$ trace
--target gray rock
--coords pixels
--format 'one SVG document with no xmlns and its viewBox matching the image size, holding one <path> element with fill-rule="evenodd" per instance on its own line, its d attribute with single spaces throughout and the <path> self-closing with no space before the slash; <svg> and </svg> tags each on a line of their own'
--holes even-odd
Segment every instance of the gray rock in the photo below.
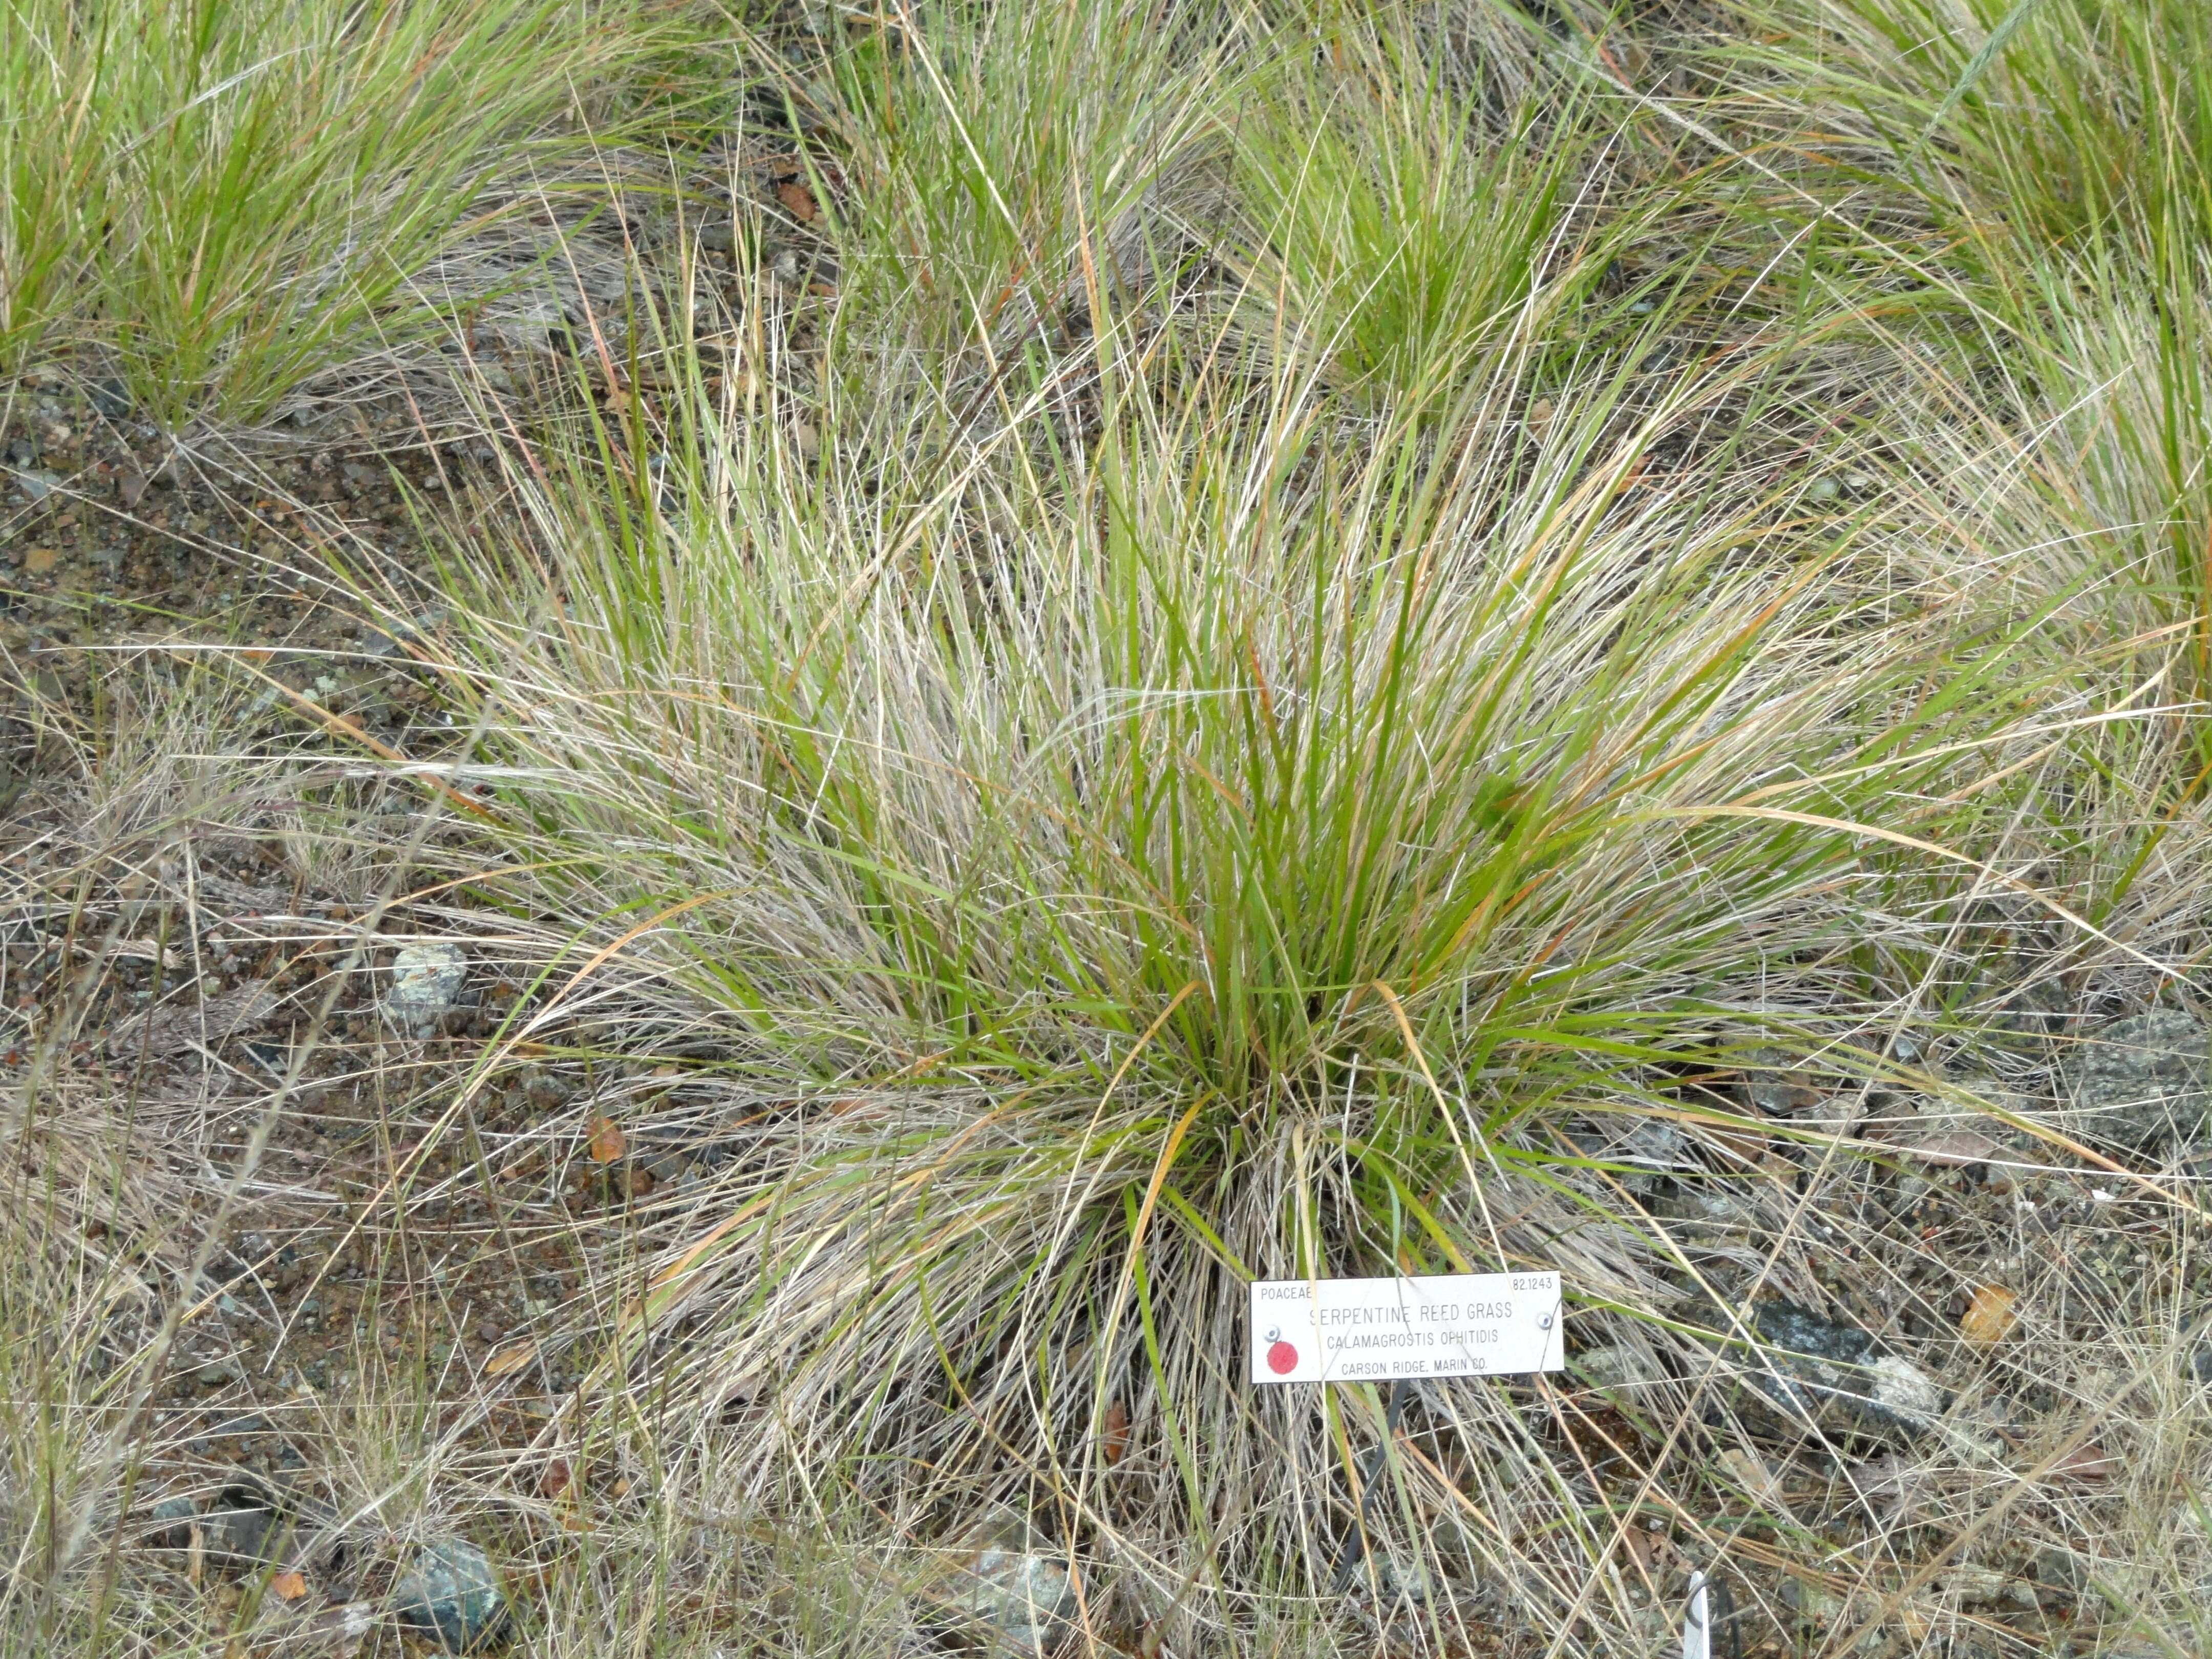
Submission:
<svg viewBox="0 0 2212 1659">
<path fill-rule="evenodd" d="M 1570 1369 L 1587 1380 L 1591 1386 L 1615 1401 L 1632 1400 L 1664 1381 L 1661 1370 L 1650 1357 L 1639 1350 L 1623 1345 L 1602 1345 L 1586 1349 L 1570 1359 Z"/>
<path fill-rule="evenodd" d="M 2070 1549 L 2051 1545 L 2037 1551 L 2029 1567 L 2038 1589 L 2039 1603 L 2056 1607 L 2075 1601 L 2088 1592 L 2093 1583 L 2092 1563 Z"/>
<path fill-rule="evenodd" d="M 152 1547 L 180 1550 L 190 1547 L 191 1523 L 198 1517 L 198 1508 L 191 1498 L 179 1495 L 159 1500 L 149 1511 L 148 1542 Z"/>
<path fill-rule="evenodd" d="M 1778 1049 L 1762 1048 L 1744 1053 L 1736 1061 L 1741 1071 L 1733 1092 L 1746 1112 L 1763 1116 L 1786 1117 L 1816 1112 L 1828 1099 L 1812 1073 L 1793 1064 L 1792 1057 Z"/>
<path fill-rule="evenodd" d="M 1756 1208 L 1745 1197 L 1717 1187 L 1701 1184 L 1686 1187 L 1670 1196 L 1653 1201 L 1651 1212 L 1659 1218 L 1691 1224 L 1686 1237 L 1713 1237 L 1748 1228 L 1757 1220 Z"/>
<path fill-rule="evenodd" d="M 276 1494 L 257 1481 L 243 1481 L 225 1487 L 192 1525 L 199 1535 L 201 1550 L 210 1564 L 234 1574 L 249 1573 L 270 1563 L 284 1530 Z"/>
<path fill-rule="evenodd" d="M 407 945 L 398 951 L 392 969 L 392 980 L 385 999 L 387 1018 L 393 1027 L 406 1035 L 421 1037 L 435 1035 L 457 1005 L 467 977 L 467 961 L 460 946 L 444 940 Z"/>
<path fill-rule="evenodd" d="M 2133 1150 L 2148 1150 L 2174 1136 L 2191 1141 L 2203 1138 L 2212 1110 L 2212 1038 L 2195 1018 L 2176 1009 L 2156 1009 L 2113 1023 L 2082 1040 L 2065 1066 L 2065 1081 L 2076 1129 Z"/>
<path fill-rule="evenodd" d="M 26 469 L 15 471 L 12 478 L 15 487 L 27 501 L 36 502 L 46 499 L 61 489 L 63 482 L 58 474 L 42 470 Z"/>
<path fill-rule="evenodd" d="M 969 1531 L 967 1548 L 957 1559 L 945 1597 L 949 1606 L 994 1632 L 1005 1643 L 1023 1652 L 1041 1656 L 1055 1644 L 1076 1611 L 1077 1602 L 1065 1557 L 1052 1550 L 1021 1516 L 997 1508 Z"/>
<path fill-rule="evenodd" d="M 1815 1428 L 1828 1432 L 1888 1440 L 1917 1435 L 1931 1427 L 1944 1408 L 1942 1389 L 1928 1374 L 1902 1358 L 1881 1352 L 1872 1335 L 1858 1328 L 1833 1324 L 1793 1304 L 1777 1302 L 1756 1305 L 1746 1321 L 1766 1347 L 1749 1357 L 1745 1379 L 1754 1399 L 1791 1429 Z"/>
<path fill-rule="evenodd" d="M 1017 1650 L 1040 1655 L 1053 1646 L 1076 1607 L 1073 1587 L 1062 1564 L 1051 1557 L 1032 1553 L 991 1547 L 979 1552 L 964 1572 L 954 1601 L 964 1611 L 991 1627 Z"/>
<path fill-rule="evenodd" d="M 1419 1554 L 1407 1549 L 1393 1548 L 1373 1551 L 1353 1583 L 1363 1591 L 1370 1591 L 1384 1608 L 1400 1606 L 1418 1607 L 1427 1604 L 1436 1589 L 1426 1562 Z"/>
<path fill-rule="evenodd" d="M 393 1586 L 393 1605 L 401 1621 L 424 1640 L 451 1654 L 484 1653 L 505 1644 L 512 1634 L 512 1618 L 504 1592 L 486 1554 L 465 1539 L 443 1539 L 423 1544 Z"/>
</svg>

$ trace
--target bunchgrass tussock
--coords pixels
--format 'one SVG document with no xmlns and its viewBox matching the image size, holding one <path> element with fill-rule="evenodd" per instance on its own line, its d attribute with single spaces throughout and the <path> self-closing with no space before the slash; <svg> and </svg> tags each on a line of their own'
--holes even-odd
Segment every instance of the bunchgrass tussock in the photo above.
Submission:
<svg viewBox="0 0 2212 1659">
<path fill-rule="evenodd" d="M 231 421 L 258 421 L 304 382 L 442 328 L 447 297 L 419 285 L 432 260 L 512 204 L 535 170 L 556 167 L 579 149 L 576 104 L 669 53 L 682 39 L 676 13 L 644 4 L 582 9 L 524 0 L 465 4 L 267 5 L 254 0 L 157 0 L 88 12 L 43 0 L 20 0 L 0 11 L 0 361 L 19 367 L 40 349 L 89 348 L 115 366 L 142 404 L 172 425 L 203 410 Z"/>
<path fill-rule="evenodd" d="M 706 1188 L 653 1207 L 636 1269 L 645 1290 L 597 1349 L 596 1396 L 753 1502 L 809 1508 L 825 1470 L 920 1536 L 990 1498 L 1036 1508 L 1085 1536 L 1116 1595 L 1170 1629 L 1242 1628 L 1246 1594 L 1326 1594 L 1378 1401 L 1253 1401 L 1237 1376 L 1242 1283 L 1249 1276 L 1568 1265 L 1589 1341 L 1613 1329 L 1716 1375 L 1669 1284 L 1681 1250 L 1622 1196 L 1620 1127 L 1680 1107 L 1674 1080 L 1776 1041 L 1861 1080 L 1886 1073 L 1881 1018 L 1990 890 L 2016 897 L 2007 868 L 2052 850 L 2018 822 L 2023 757 L 2070 744 L 2077 662 L 2038 644 L 2049 597 L 1893 583 L 1861 516 L 1809 511 L 1793 465 L 1723 434 L 1787 386 L 1798 337 L 1752 337 L 1693 374 L 1656 378 L 1632 340 L 1553 375 L 1541 427 L 1530 420 L 1533 340 L 1511 333 L 1446 386 L 1356 410 L 1338 401 L 1330 344 L 1152 386 L 1143 342 L 1094 299 L 1092 441 L 1073 446 L 1049 364 L 1011 376 L 994 430 L 939 425 L 912 475 L 826 363 L 817 449 L 801 452 L 776 401 L 778 332 L 719 392 L 680 367 L 654 412 L 508 479 L 528 528 L 514 544 L 453 549 L 468 647 L 447 664 L 485 737 L 519 910 L 606 917 L 569 950 L 635 984 L 690 1089 L 695 1128 L 736 1153 Z M 1455 1383 L 1423 1392 L 1433 1431 L 1498 1462 L 1404 1471 L 1395 1547 L 1514 1582 L 1529 1617 L 1595 1619 L 1588 1571 L 1613 1545 L 1604 1507 L 1552 1507 L 1571 1475 L 1516 1389 Z M 576 975 L 573 1004 L 533 1016 L 614 1032 L 615 987 Z M 1795 1143 L 1820 1165 L 1856 1160 L 1828 1126 Z M 1802 1270 L 1769 1260 L 1760 1281 L 1809 1297 Z"/>
</svg>

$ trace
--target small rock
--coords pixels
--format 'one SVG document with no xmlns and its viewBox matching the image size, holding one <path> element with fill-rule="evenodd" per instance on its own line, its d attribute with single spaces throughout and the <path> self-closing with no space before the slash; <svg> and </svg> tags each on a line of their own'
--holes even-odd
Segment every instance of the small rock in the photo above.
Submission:
<svg viewBox="0 0 2212 1659">
<path fill-rule="evenodd" d="M 224 1488 L 196 1524 L 204 1557 L 210 1564 L 234 1573 L 248 1572 L 267 1563 L 280 1522 L 275 1495 L 257 1483 L 239 1482 Z"/>
<path fill-rule="evenodd" d="M 2012 1581 L 2006 1573 L 1987 1567 L 1970 1565 L 1955 1567 L 1945 1572 L 1939 1580 L 1942 1593 L 1947 1600 L 1960 1607 L 1989 1606 L 2008 1600 Z"/>
<path fill-rule="evenodd" d="M 202 1387 L 215 1388 L 231 1382 L 242 1382 L 245 1377 L 244 1367 L 235 1357 L 223 1357 L 203 1364 L 193 1373 L 194 1380 Z"/>
<path fill-rule="evenodd" d="M 149 1512 L 148 1542 L 151 1547 L 181 1550 L 190 1547 L 191 1523 L 198 1517 L 197 1507 L 190 1498 L 179 1495 L 165 1498 L 154 1504 Z"/>
<path fill-rule="evenodd" d="M 1844 1600 L 1826 1584 L 1792 1577 L 1784 1577 L 1778 1588 L 1778 1598 L 1802 1620 L 1824 1626 L 1841 1618 L 1846 1610 Z"/>
<path fill-rule="evenodd" d="M 1651 1212 L 1662 1218 L 1697 1224 L 1705 1230 L 1722 1231 L 1748 1226 L 1755 1218 L 1755 1210 L 1746 1200 L 1729 1191 L 1701 1185 L 1686 1187 L 1668 1197 L 1654 1201 Z"/>
<path fill-rule="evenodd" d="M 1573 1358 L 1570 1364 L 1595 1389 L 1610 1396 L 1631 1398 L 1664 1380 L 1655 1364 L 1643 1352 L 1623 1345 L 1604 1345 L 1586 1349 Z"/>
<path fill-rule="evenodd" d="M 700 229 L 696 240 L 701 249 L 710 252 L 727 252 L 732 250 L 735 241 L 734 225 L 729 221 L 710 222 Z"/>
<path fill-rule="evenodd" d="M 1790 1116 L 1817 1110 L 1827 1098 L 1809 1073 L 1792 1066 L 1790 1055 L 1771 1048 L 1753 1050 L 1741 1057 L 1741 1075 L 1734 1088 L 1737 1099 L 1749 1111 L 1764 1116 Z"/>
<path fill-rule="evenodd" d="M 2085 1038 L 2064 1067 L 2071 1103 L 2087 1132 L 2134 1150 L 2146 1150 L 2177 1133 L 2191 1141 L 2203 1137 L 2212 1113 L 2212 1041 L 2198 1021 L 2176 1009 L 2156 1009 L 2115 1023 Z"/>
<path fill-rule="evenodd" d="M 541 1111 L 554 1109 L 567 1102 L 573 1092 L 564 1079 L 551 1073 L 533 1071 L 525 1074 L 521 1085 L 525 1098 L 531 1106 Z"/>
<path fill-rule="evenodd" d="M 1633 1120 L 1626 1130 L 1607 1136 L 1594 1137 L 1587 1149 L 1590 1156 L 1607 1163 L 1631 1166 L 1618 1176 L 1626 1190 L 1641 1198 L 1651 1197 L 1675 1171 L 1696 1167 L 1689 1139 L 1677 1124 L 1657 1120 Z"/>
<path fill-rule="evenodd" d="M 957 1569 L 950 1585 L 949 1604 L 991 1628 L 1008 1644 L 1022 1652 L 1042 1656 L 1054 1646 L 1075 1610 L 1076 1601 L 1064 1558 L 1045 1552 L 1025 1520 L 1001 1510 L 970 1534 L 986 1540 Z"/>
<path fill-rule="evenodd" d="M 119 379 L 107 378 L 94 384 L 88 389 L 88 399 L 96 413 L 110 419 L 118 419 L 126 416 L 132 412 L 134 403 L 126 383 Z"/>
<path fill-rule="evenodd" d="M 504 1644 L 511 1634 L 511 1619 L 506 1598 L 487 1556 L 476 1545 L 464 1539 L 445 1539 L 423 1545 L 392 1587 L 393 1603 L 400 1620 L 422 1637 L 447 1653 L 483 1653 Z"/>
<path fill-rule="evenodd" d="M 1919 1163 L 1936 1167 L 1965 1168 L 1990 1163 L 2002 1157 L 2004 1150 L 1994 1139 L 1980 1131 L 1969 1128 L 1938 1128 L 1900 1145 L 1899 1152 Z"/>
<path fill-rule="evenodd" d="M 35 576 L 50 574 L 57 567 L 58 556 L 56 550 L 50 546 L 37 546 L 31 548 L 24 556 L 23 567 L 27 574 Z"/>
<path fill-rule="evenodd" d="M 34 469 L 24 469 L 15 471 L 13 483 L 27 501 L 36 502 L 48 498 L 61 489 L 63 482 L 59 476 L 51 471 Z"/>
<path fill-rule="evenodd" d="M 2087 1560 L 2069 1549 L 2051 1545 L 2037 1552 L 2031 1568 L 2043 1601 L 2061 1604 L 2078 1598 L 2088 1589 L 2092 1577 Z"/>
<path fill-rule="evenodd" d="M 467 977 L 467 959 L 460 946 L 448 941 L 405 945 L 398 951 L 392 969 L 392 982 L 386 998 L 386 1015 L 394 1028 L 409 1036 L 425 1037 L 435 1035 L 455 1005 Z"/>
<path fill-rule="evenodd" d="M 1753 1394 L 1794 1430 L 1810 1427 L 1888 1440 L 1925 1431 L 1942 1412 L 1942 1391 L 1923 1370 L 1899 1357 L 1878 1353 L 1873 1336 L 1860 1328 L 1833 1324 L 1795 1304 L 1778 1302 L 1758 1304 L 1748 1313 L 1747 1324 L 1769 1347 L 1752 1357 L 1745 1377 Z"/>
</svg>

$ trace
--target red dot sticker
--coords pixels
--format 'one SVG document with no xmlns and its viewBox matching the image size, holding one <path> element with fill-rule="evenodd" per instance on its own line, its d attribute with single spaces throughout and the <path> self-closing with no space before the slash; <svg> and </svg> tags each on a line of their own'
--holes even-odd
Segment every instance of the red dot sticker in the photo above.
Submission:
<svg viewBox="0 0 2212 1659">
<path fill-rule="evenodd" d="M 1294 1346 L 1285 1340 L 1277 1340 L 1271 1344 L 1267 1352 L 1267 1361 L 1271 1370 L 1277 1375 L 1285 1375 L 1295 1369 L 1298 1362 L 1297 1352 Z"/>
</svg>

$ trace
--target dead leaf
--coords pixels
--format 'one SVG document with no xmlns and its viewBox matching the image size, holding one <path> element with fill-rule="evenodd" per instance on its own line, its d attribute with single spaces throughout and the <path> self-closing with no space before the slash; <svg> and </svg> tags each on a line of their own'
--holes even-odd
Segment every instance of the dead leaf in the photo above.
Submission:
<svg viewBox="0 0 2212 1659">
<path fill-rule="evenodd" d="M 786 210 L 802 223 L 810 223 L 817 217 L 818 210 L 815 200 L 805 185 L 795 181 L 787 181 L 777 186 L 777 197 Z"/>
<path fill-rule="evenodd" d="M 281 1571 L 273 1576 L 270 1583 L 271 1592 L 284 1601 L 295 1601 L 306 1595 L 308 1589 L 304 1575 L 295 1569 Z"/>
<path fill-rule="evenodd" d="M 2002 1155 L 2002 1148 L 1987 1134 L 1975 1129 L 1955 1129 L 1932 1134 L 1903 1146 L 1899 1150 L 1905 1155 L 1923 1163 L 1941 1167 L 1965 1167 L 1989 1162 Z"/>
<path fill-rule="evenodd" d="M 539 1482 L 541 1495 L 548 1499 L 557 1498 L 570 1487 L 572 1478 L 569 1466 L 564 1459 L 555 1458 L 547 1467 Z"/>
<path fill-rule="evenodd" d="M 2017 1323 L 2016 1293 L 2001 1285 L 1987 1284 L 1977 1288 L 1960 1322 L 1960 1335 L 1970 1347 L 1985 1348 L 1996 1346 L 2012 1332 Z"/>
<path fill-rule="evenodd" d="M 2058 1459 L 2047 1472 L 2051 1479 L 2087 1483 L 2101 1482 L 2118 1471 L 2118 1461 L 2102 1448 L 2099 1441 L 2092 1439 L 2075 1448 Z"/>
<path fill-rule="evenodd" d="M 1129 1414 L 1124 1402 L 1116 1399 L 1108 1407 L 1103 1423 L 1101 1446 L 1102 1453 L 1106 1462 L 1110 1465 L 1118 1463 L 1126 1454 L 1130 1436 Z"/>
<path fill-rule="evenodd" d="M 1719 1461 L 1727 1473 L 1756 1501 L 1778 1507 L 1783 1501 L 1782 1482 L 1762 1457 L 1747 1449 L 1729 1449 L 1719 1453 Z"/>
<path fill-rule="evenodd" d="M 595 1114 L 587 1121 L 588 1151 L 592 1162 L 603 1164 L 611 1164 L 623 1158 L 627 1150 L 627 1138 L 619 1125 L 605 1115 Z"/>
<path fill-rule="evenodd" d="M 520 1370 L 536 1357 L 538 1346 L 534 1340 L 527 1340 L 497 1351 L 488 1358 L 485 1364 L 486 1374 L 492 1376 L 504 1376 Z"/>
</svg>

